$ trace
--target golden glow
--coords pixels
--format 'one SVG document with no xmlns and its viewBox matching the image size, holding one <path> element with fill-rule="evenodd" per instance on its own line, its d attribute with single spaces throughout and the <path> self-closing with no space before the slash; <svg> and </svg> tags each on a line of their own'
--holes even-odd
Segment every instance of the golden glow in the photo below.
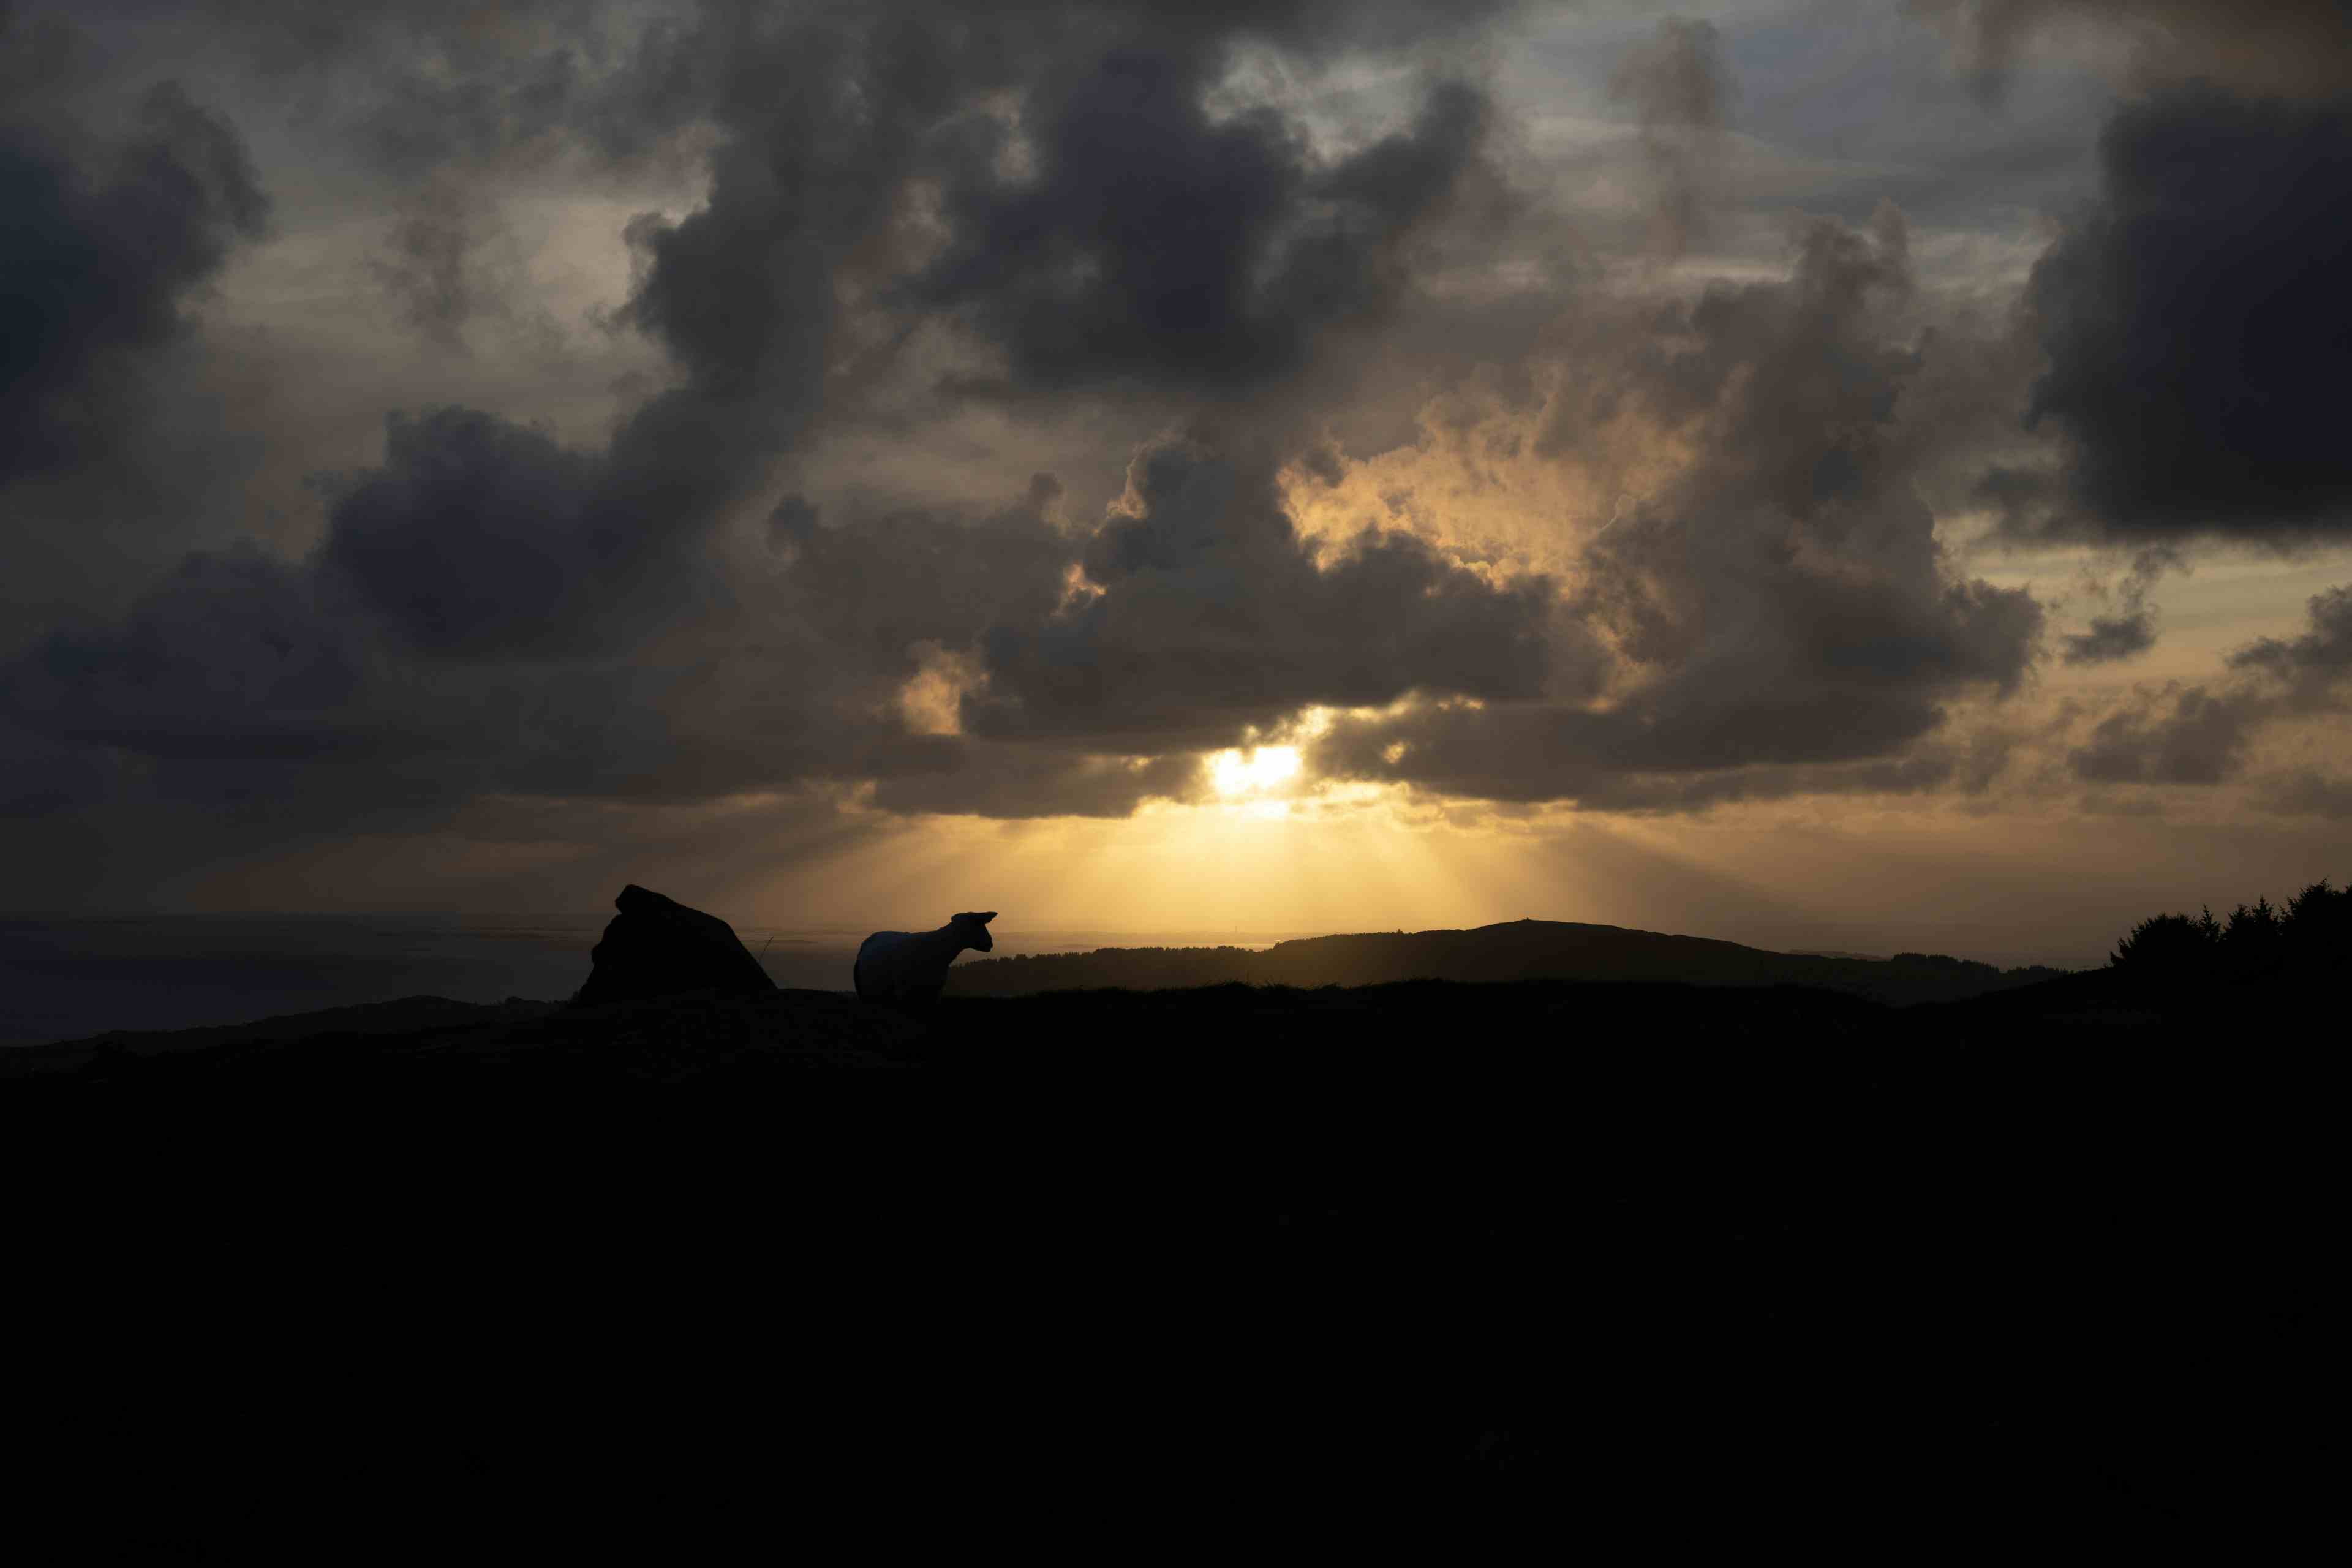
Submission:
<svg viewBox="0 0 2352 1568">
<path fill-rule="evenodd" d="M 1302 764 L 1285 795 L 1222 795 L 1198 805 L 1155 800 L 1127 818 L 1052 818 L 1006 822 L 945 816 L 889 825 L 881 835 L 847 851 L 821 874 L 794 870 L 794 891 L 769 893 L 775 908 L 841 906 L 853 897 L 873 911 L 870 929 L 907 925 L 953 889 L 987 889 L 1022 914 L 1023 927 L 1304 933 L 1308 931 L 1477 924 L 1502 909 L 1513 918 L 1542 908 L 1521 905 L 1527 856 L 1512 837 L 1441 825 L 1418 831 L 1399 819 L 1402 793 L 1385 785 L 1307 786 Z M 1555 875 L 1554 892 L 1572 879 Z"/>
<path fill-rule="evenodd" d="M 1265 745 L 1247 750 L 1229 749 L 1212 754 L 1208 763 L 1212 785 L 1220 795 L 1230 798 L 1271 793 L 1297 779 L 1302 768 L 1297 747 Z"/>
<path fill-rule="evenodd" d="M 901 689 L 898 698 L 900 715 L 910 733 L 927 735 L 953 735 L 961 733 L 961 701 L 963 695 L 982 684 L 984 677 L 975 656 L 945 649 L 936 641 L 916 645 L 921 668 Z"/>
<path fill-rule="evenodd" d="M 2151 912 L 2210 901 L 2226 867 L 2225 897 L 2283 896 L 2322 874 L 2342 875 L 2341 825 L 2326 818 L 2286 819 L 2273 835 L 2251 839 L 2223 798 L 2187 814 L 2110 813 L 2095 835 L 2024 798 L 1932 802 L 1911 796 L 1846 795 L 1723 805 L 1706 814 L 1663 816 L 1452 802 L 1368 782 L 1301 783 L 1281 795 L 1147 803 L 1129 817 L 898 817 L 871 806 L 868 788 L 738 796 L 689 805 L 487 798 L 469 808 L 457 835 L 351 835 L 257 865 L 235 862 L 183 887 L 209 908 L 281 910 L 322 889 L 360 890 L 368 909 L 446 910 L 452 886 L 464 886 L 484 909 L 601 910 L 622 883 L 645 875 L 649 845 L 676 896 L 739 922 L 782 928 L 927 929 L 958 908 L 999 908 L 1001 931 L 1132 932 L 1139 945 L 1235 935 L 1462 928 L 1530 916 L 1720 938 L 1768 948 L 1943 952 L 2001 963 L 2100 963 L 2118 935 Z"/>
</svg>

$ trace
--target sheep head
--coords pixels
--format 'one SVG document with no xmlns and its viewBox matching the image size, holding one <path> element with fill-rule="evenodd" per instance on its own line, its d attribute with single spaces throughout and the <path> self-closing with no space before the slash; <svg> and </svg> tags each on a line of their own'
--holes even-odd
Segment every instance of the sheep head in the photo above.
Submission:
<svg viewBox="0 0 2352 1568">
<path fill-rule="evenodd" d="M 983 952 L 992 951 L 992 938 L 986 928 L 987 922 L 994 919 L 997 911 L 959 912 L 953 916 L 950 923 L 959 928 L 968 946 Z"/>
</svg>

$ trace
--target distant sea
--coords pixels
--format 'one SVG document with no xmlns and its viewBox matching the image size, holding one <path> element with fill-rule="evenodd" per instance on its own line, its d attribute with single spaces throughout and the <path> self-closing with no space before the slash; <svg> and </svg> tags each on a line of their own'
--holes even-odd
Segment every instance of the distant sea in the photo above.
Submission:
<svg viewBox="0 0 2352 1568">
<path fill-rule="evenodd" d="M 421 915 L 176 915 L 41 919 L 0 918 L 0 1047 L 79 1037 L 112 1030 L 162 1030 L 247 1022 L 269 1016 L 426 994 L 490 1004 L 510 996 L 553 1000 L 575 992 L 591 972 L 591 952 L 611 914 L 588 916 L 465 918 Z M 737 925 L 737 932 L 781 987 L 847 991 L 856 948 L 867 930 Z M 998 930 L 994 956 L 1126 947 L 1233 945 L 1262 949 L 1287 936 L 1321 933 Z"/>
</svg>

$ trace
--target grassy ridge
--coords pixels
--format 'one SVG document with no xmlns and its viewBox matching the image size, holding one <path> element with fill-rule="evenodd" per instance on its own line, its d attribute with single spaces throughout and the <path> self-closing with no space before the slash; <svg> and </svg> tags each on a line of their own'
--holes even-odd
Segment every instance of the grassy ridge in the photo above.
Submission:
<svg viewBox="0 0 2352 1568">
<path fill-rule="evenodd" d="M 2054 978 L 2060 971 L 2040 967 L 2011 970 L 1942 956 L 1904 952 L 1889 960 L 1773 952 L 1731 942 L 1601 925 L 1526 920 L 1467 930 L 1336 935 L 1285 942 L 1261 952 L 1235 947 L 1121 949 L 967 962 L 950 971 L 949 993 L 960 995 L 1017 995 L 1054 990 L 1113 987 L 1145 990 L 1233 984 L 1304 987 L 1371 985 L 1422 978 L 1485 983 L 1537 980 L 1637 982 L 1737 986 L 1800 985 L 1898 1005 L 1952 1000 Z"/>
</svg>

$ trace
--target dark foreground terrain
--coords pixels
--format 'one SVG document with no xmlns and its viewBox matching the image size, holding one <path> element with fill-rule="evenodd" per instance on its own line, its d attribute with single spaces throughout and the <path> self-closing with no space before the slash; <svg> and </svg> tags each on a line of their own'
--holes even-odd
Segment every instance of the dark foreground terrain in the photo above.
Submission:
<svg viewBox="0 0 2352 1568">
<path fill-rule="evenodd" d="M 597 1544 L 680 1556 L 735 1536 L 789 1550 L 843 1539 L 875 1554 L 925 1540 L 1042 1552 L 1328 1548 L 1367 1539 L 1448 1556 L 1738 1545 L 1908 1555 L 1946 1543 L 2117 1548 L 2283 1541 L 2339 1467 L 2336 1039 L 2316 985 L 2173 987 L 2103 972 L 1906 1010 L 1809 989 L 1544 983 L 950 997 L 921 1022 L 822 993 L 476 1008 L 429 999 L 267 1026 L 41 1047 L 7 1056 L 16 1482 L 93 1555 L 373 1555 Z"/>
</svg>

